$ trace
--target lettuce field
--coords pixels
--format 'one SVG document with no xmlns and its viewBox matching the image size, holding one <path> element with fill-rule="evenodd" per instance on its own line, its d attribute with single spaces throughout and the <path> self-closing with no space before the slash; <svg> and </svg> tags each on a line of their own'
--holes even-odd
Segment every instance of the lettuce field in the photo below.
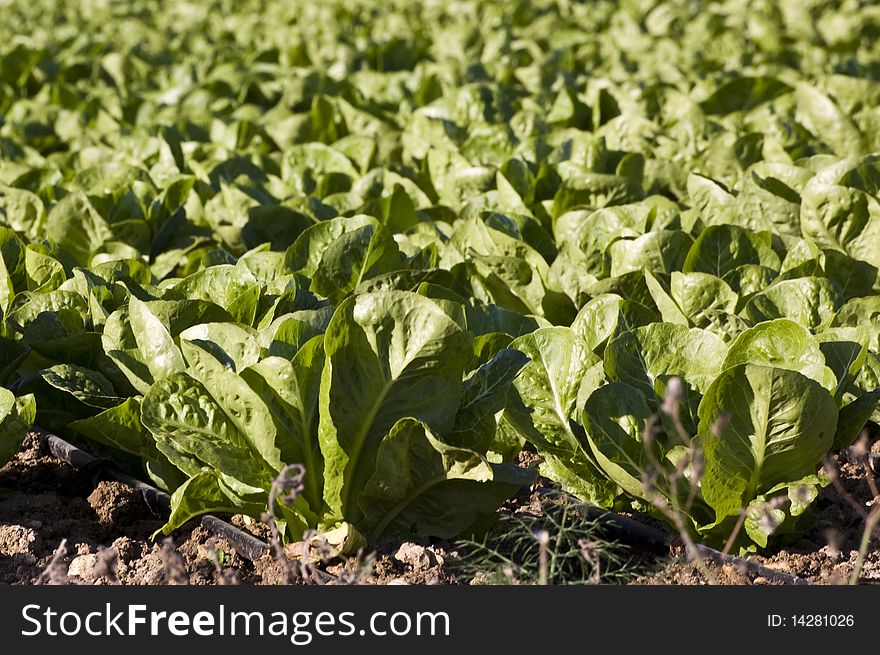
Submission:
<svg viewBox="0 0 880 655">
<path fill-rule="evenodd" d="M 490 535 L 499 509 L 529 490 L 570 496 L 589 506 L 663 523 L 695 552 L 698 544 L 740 555 L 772 552 L 816 525 L 816 502 L 839 486 L 835 461 L 859 463 L 864 560 L 880 510 L 875 481 L 880 394 L 880 5 L 830 0 L 608 1 L 209 0 L 205 2 L 4 0 L 0 16 L 0 465 L 14 459 L 29 432 L 58 435 L 172 496 L 159 532 L 169 535 L 202 514 L 235 515 L 271 525 L 278 548 L 318 532 L 343 551 Z"/>
</svg>

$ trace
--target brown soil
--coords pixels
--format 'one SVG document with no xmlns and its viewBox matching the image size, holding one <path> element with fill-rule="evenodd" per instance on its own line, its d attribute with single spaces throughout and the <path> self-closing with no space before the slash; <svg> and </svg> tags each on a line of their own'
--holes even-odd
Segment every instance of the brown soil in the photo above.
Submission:
<svg viewBox="0 0 880 655">
<path fill-rule="evenodd" d="M 408 543 L 374 553 L 304 567 L 298 562 L 289 562 L 289 571 L 270 553 L 255 563 L 240 557 L 230 545 L 193 522 L 167 538 L 150 538 L 164 521 L 153 513 L 138 492 L 120 483 L 99 479 L 93 470 L 77 469 L 51 456 L 38 436 L 30 434 L 19 454 L 0 471 L 0 584 L 285 584 L 460 584 L 454 569 L 455 553 L 449 544 Z M 823 585 L 845 582 L 850 575 L 862 534 L 862 519 L 855 506 L 865 510 L 872 496 L 864 468 L 839 459 L 839 483 L 850 497 L 848 501 L 834 485 L 824 489 L 816 503 L 815 521 L 799 540 L 764 556 L 752 555 L 751 560 Z M 707 584 L 707 580 L 698 567 L 686 563 L 681 556 L 664 559 L 635 552 L 644 574 L 632 580 L 636 584 Z M 721 584 L 770 584 L 767 579 L 732 565 L 708 565 L 711 579 Z M 862 571 L 861 583 L 880 584 L 880 549 L 875 538 Z M 535 493 L 525 493 L 502 508 L 506 512 L 539 511 Z M 231 522 L 267 540 L 268 534 L 263 525 L 244 517 L 232 517 Z"/>
<path fill-rule="evenodd" d="M 153 542 L 149 537 L 164 521 L 152 513 L 138 492 L 121 483 L 95 479 L 94 471 L 77 469 L 49 455 L 38 437 L 30 434 L 18 455 L 0 470 L 0 584 L 69 583 L 75 584 L 92 583 L 153 584 L 186 580 L 193 584 L 210 584 L 218 580 L 207 546 L 211 536 L 199 527 L 187 529 L 174 536 L 174 549 L 162 542 Z M 231 565 L 239 565 L 243 562 L 226 546 Z M 66 547 L 59 551 L 63 540 Z"/>
<path fill-rule="evenodd" d="M 317 571 L 309 566 L 304 573 L 299 564 L 292 561 L 290 575 L 276 558 L 268 554 L 255 563 L 240 557 L 224 539 L 218 539 L 194 522 L 167 538 L 151 536 L 165 521 L 153 513 L 138 492 L 119 482 L 97 479 L 93 470 L 77 469 L 51 455 L 39 437 L 31 433 L 17 456 L 0 470 L 0 584 L 282 584 L 286 582 L 334 584 L 435 584 L 453 581 L 445 568 L 445 552 L 440 546 L 405 544 L 398 549 L 333 562 Z M 264 539 L 269 537 L 266 527 L 240 515 L 230 521 Z"/>
<path fill-rule="evenodd" d="M 873 497 L 869 475 L 874 476 L 850 453 L 839 454 L 826 467 L 826 474 L 838 470 L 836 483 L 823 489 L 816 501 L 812 524 L 797 540 L 762 555 L 749 555 L 749 560 L 775 570 L 796 576 L 818 584 L 846 584 L 852 574 L 864 530 L 863 516 L 870 510 Z M 671 563 L 656 574 L 638 579 L 637 583 L 652 584 L 706 584 L 706 579 L 697 566 L 679 561 Z M 730 565 L 709 565 L 710 576 L 717 582 L 723 584 L 773 584 L 765 578 Z M 880 537 L 875 530 L 859 579 L 860 584 L 880 585 Z"/>
</svg>

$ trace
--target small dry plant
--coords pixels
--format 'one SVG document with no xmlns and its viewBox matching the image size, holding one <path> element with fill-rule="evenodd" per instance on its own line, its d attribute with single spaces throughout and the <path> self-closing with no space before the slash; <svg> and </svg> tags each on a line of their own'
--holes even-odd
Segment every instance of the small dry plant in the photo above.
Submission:
<svg viewBox="0 0 880 655">
<path fill-rule="evenodd" d="M 604 538 L 600 527 L 595 521 L 588 518 L 586 506 L 572 497 L 561 495 L 557 498 L 542 498 L 539 514 L 525 512 L 500 515 L 498 528 L 484 540 L 464 540 L 456 543 L 455 548 L 460 555 L 451 562 L 453 568 L 461 577 L 485 584 L 546 584 L 550 585 L 616 583 L 624 582 L 638 575 L 638 564 L 628 551 L 627 547 Z"/>
<path fill-rule="evenodd" d="M 862 520 L 864 526 L 855 563 L 848 582 L 852 585 L 858 585 L 871 541 L 875 537 L 880 538 L 880 493 L 874 472 L 876 455 L 870 451 L 870 433 L 864 429 L 857 440 L 846 452 L 847 459 L 863 471 L 871 497 L 867 503 L 859 503 L 843 485 L 840 479 L 839 469 L 832 458 L 826 459 L 825 470 L 837 492 Z"/>
</svg>

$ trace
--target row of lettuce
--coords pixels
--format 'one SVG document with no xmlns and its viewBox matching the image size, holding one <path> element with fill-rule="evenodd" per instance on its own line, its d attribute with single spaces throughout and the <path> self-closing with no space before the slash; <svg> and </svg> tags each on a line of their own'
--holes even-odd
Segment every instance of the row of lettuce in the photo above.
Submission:
<svg viewBox="0 0 880 655">
<path fill-rule="evenodd" d="M 12 457 L 32 423 L 79 441 L 174 494 L 166 532 L 207 511 L 264 515 L 274 481 L 290 463 L 304 466 L 303 489 L 274 511 L 287 541 L 319 528 L 350 546 L 414 536 L 449 537 L 486 526 L 499 506 L 535 479 L 536 471 L 518 465 L 524 449 L 541 455 L 539 473 L 590 504 L 681 515 L 694 536 L 723 544 L 745 512 L 740 547 L 765 546 L 770 535 L 794 529 L 827 480 L 818 473 L 826 455 L 853 443 L 867 423 L 880 421 L 880 155 L 880 89 L 872 64 L 880 18 L 873 9 L 830 2 L 565 2 L 561 1 L 424 3 L 324 0 L 185 4 L 145 0 L 81 12 L 37 0 L 10 3 L 0 42 L 0 462 Z M 14 25 L 31 25 L 29 37 L 4 32 Z"/>
<path fill-rule="evenodd" d="M 456 221 L 445 239 L 440 232 L 420 249 L 407 243 L 423 236 L 416 230 L 396 240 L 378 218 L 357 216 L 324 220 L 308 228 L 285 253 L 261 247 L 239 257 L 214 249 L 190 275 L 158 281 L 142 260 L 116 259 L 68 270 L 45 243 L 26 244 L 7 228 L 0 229 L 8 283 L 3 344 L 3 380 L 20 398 L 4 390 L 4 455 L 14 452 L 33 417 L 36 396 L 40 425 L 64 433 L 71 431 L 143 461 L 152 479 L 175 494 L 167 531 L 206 510 L 263 514 L 272 482 L 287 463 L 304 464 L 305 487 L 293 505 L 280 508 L 291 539 L 311 528 L 349 525 L 370 541 L 411 534 L 450 536 L 473 526 L 534 477 L 513 463 L 526 442 L 544 457 L 541 472 L 588 502 L 611 507 L 623 495 L 650 503 L 656 494 L 673 494 L 661 477 L 649 492 L 643 481 L 659 466 L 671 475 L 682 444 L 671 423 L 649 444 L 643 438 L 649 420 L 663 410 L 670 378 L 682 378 L 681 421 L 703 450 L 705 471 L 681 482 L 676 492 L 697 499 L 688 510 L 695 527 L 710 536 L 727 532 L 743 507 L 760 513 L 773 495 L 789 495 L 788 513 L 796 517 L 815 498 L 822 480 L 815 474 L 827 453 L 851 444 L 870 417 L 877 418 L 880 296 L 868 264 L 802 238 L 786 247 L 769 233 L 727 224 L 704 227 L 697 236 L 668 224 L 629 238 L 615 237 L 605 250 L 612 269 L 623 246 L 631 269 L 591 282 L 583 306 L 551 285 L 550 269 L 529 245 L 476 219 Z M 557 224 L 587 226 L 592 239 L 608 221 L 629 232 L 662 209 L 672 225 L 682 218 L 666 202 L 649 200 L 617 207 L 564 213 Z M 572 318 L 553 322 L 533 310 L 550 306 Z M 759 520 L 745 523 L 753 540 L 765 544 Z"/>
</svg>

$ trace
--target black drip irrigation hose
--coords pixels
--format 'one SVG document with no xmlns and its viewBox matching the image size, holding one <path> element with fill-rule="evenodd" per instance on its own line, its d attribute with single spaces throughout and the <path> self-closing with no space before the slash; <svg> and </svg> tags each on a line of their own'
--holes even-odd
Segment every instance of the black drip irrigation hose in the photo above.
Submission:
<svg viewBox="0 0 880 655">
<path fill-rule="evenodd" d="M 45 440 L 52 455 L 80 469 L 90 469 L 98 471 L 112 479 L 132 487 L 139 492 L 150 509 L 158 515 L 166 514 L 170 509 L 170 495 L 123 472 L 107 460 L 98 458 L 53 434 L 40 430 L 36 430 Z M 204 515 L 201 520 L 200 525 L 216 536 L 225 538 L 241 556 L 251 561 L 255 561 L 268 551 L 268 544 L 226 522 L 212 515 Z"/>
<path fill-rule="evenodd" d="M 268 544 L 224 521 L 212 515 L 204 515 L 201 520 L 201 526 L 217 536 L 224 537 L 237 552 L 250 561 L 259 560 L 268 550 Z"/>
<path fill-rule="evenodd" d="M 80 469 L 95 469 L 99 470 L 110 478 L 132 487 L 140 493 L 151 511 L 157 514 L 170 511 L 170 495 L 121 471 L 107 460 L 98 458 L 66 441 L 52 434 L 42 433 L 45 437 L 50 452 L 56 457 Z"/>
</svg>

